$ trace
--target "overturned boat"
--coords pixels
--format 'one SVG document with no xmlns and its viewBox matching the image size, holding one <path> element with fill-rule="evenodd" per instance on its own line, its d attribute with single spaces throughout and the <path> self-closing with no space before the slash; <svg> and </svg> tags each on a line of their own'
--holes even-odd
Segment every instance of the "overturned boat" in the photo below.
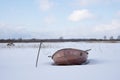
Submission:
<svg viewBox="0 0 120 80">
<path fill-rule="evenodd" d="M 88 55 L 88 51 L 92 49 L 90 49 L 85 51 L 77 49 L 69 48 L 64 48 L 66 49 L 62 49 L 55 52 L 52 56 L 52 58 L 55 63 L 55 64 L 60 65 L 78 65 L 86 62 L 87 60 Z"/>
</svg>

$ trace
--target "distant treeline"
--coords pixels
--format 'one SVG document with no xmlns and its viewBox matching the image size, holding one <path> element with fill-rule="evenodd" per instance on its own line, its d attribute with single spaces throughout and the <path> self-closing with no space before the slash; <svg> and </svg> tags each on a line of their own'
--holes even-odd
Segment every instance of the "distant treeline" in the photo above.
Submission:
<svg viewBox="0 0 120 80">
<path fill-rule="evenodd" d="M 27 42 L 25 43 L 36 42 L 120 42 L 120 39 L 0 39 L 0 43 L 12 43 L 10 42 L 14 43 Z"/>
</svg>

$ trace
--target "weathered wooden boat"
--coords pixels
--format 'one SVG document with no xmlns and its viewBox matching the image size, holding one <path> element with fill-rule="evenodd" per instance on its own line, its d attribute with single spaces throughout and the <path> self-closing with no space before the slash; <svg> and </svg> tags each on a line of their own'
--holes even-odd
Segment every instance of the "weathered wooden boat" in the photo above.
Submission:
<svg viewBox="0 0 120 80">
<path fill-rule="evenodd" d="M 51 56 L 52 58 L 55 63 L 55 64 L 60 65 L 78 65 L 86 62 L 87 61 L 88 53 L 88 52 L 90 49 L 85 51 L 77 49 L 69 48 L 64 48 L 66 49 L 62 49 L 57 51 Z"/>
</svg>

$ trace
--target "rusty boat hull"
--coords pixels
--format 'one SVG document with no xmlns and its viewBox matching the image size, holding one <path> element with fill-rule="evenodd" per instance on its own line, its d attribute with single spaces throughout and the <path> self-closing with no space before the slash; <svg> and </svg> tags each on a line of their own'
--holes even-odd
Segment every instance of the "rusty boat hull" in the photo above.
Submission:
<svg viewBox="0 0 120 80">
<path fill-rule="evenodd" d="M 60 65 L 79 65 L 87 61 L 88 53 L 87 51 L 79 50 L 79 49 L 65 48 L 66 49 L 62 49 L 57 51 L 53 54 L 52 58 L 55 63 L 55 64 Z"/>
</svg>

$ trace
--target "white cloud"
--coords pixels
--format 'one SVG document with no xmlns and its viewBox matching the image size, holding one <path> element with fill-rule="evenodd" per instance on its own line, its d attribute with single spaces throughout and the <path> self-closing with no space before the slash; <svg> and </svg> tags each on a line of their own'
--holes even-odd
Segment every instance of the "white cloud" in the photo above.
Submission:
<svg viewBox="0 0 120 80">
<path fill-rule="evenodd" d="M 120 16 L 120 11 L 118 11 L 117 14 L 117 16 Z"/>
<path fill-rule="evenodd" d="M 120 29 L 120 22 L 119 24 L 120 20 L 114 20 L 109 24 L 102 24 L 100 25 L 95 27 L 94 30 L 96 32 L 107 32 L 107 31 L 112 33 L 114 31 L 119 31 Z"/>
<path fill-rule="evenodd" d="M 92 13 L 85 9 L 81 10 L 76 10 L 71 13 L 68 18 L 70 21 L 77 21 L 86 19 L 91 18 L 93 17 Z"/>
<path fill-rule="evenodd" d="M 99 2 L 99 0 L 79 0 L 79 4 L 82 6 L 86 6 L 90 4 L 94 4 Z"/>
<path fill-rule="evenodd" d="M 85 6 L 94 5 L 105 4 L 109 4 L 113 2 L 112 0 L 75 0 L 74 4 L 73 2 L 74 5 Z M 114 0 L 114 2 L 118 1 L 119 0 Z"/>
<path fill-rule="evenodd" d="M 88 5 L 96 3 L 98 0 L 74 0 L 74 3 L 71 3 L 76 6 L 76 5 L 81 6 L 88 6 Z"/>
<path fill-rule="evenodd" d="M 9 39 L 20 38 L 50 38 L 55 37 L 53 36 L 57 34 L 55 33 L 54 32 L 54 28 L 51 26 L 43 27 L 45 26 L 37 26 L 22 24 L 24 25 L 18 24 L 14 25 L 16 24 L 0 24 L 0 39 L 6 39 L 11 38 Z"/>
<path fill-rule="evenodd" d="M 43 11 L 46 11 L 52 8 L 53 6 L 53 2 L 52 2 L 49 0 L 39 0 L 40 9 Z"/>
<path fill-rule="evenodd" d="M 50 15 L 50 16 L 45 17 L 44 21 L 45 23 L 51 25 L 49 24 L 54 24 L 56 22 L 56 18 L 55 17 Z"/>
<path fill-rule="evenodd" d="M 5 26 L 5 24 L 4 23 L 0 23 L 0 27 Z"/>
<path fill-rule="evenodd" d="M 22 38 L 20 37 L 24 38 L 23 37 L 25 38 L 30 37 L 29 30 L 28 32 L 29 27 L 26 25 L 20 25 L 6 24 L 0 24 L 0 38 Z"/>
</svg>

